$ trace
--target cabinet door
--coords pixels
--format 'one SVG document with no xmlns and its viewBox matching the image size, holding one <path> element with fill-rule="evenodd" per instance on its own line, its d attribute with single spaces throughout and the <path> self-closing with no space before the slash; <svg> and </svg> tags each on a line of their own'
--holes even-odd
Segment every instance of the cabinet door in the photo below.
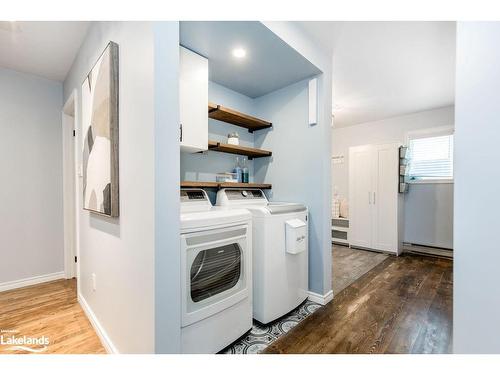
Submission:
<svg viewBox="0 0 500 375">
<path fill-rule="evenodd" d="M 373 146 L 374 182 L 372 200 L 372 248 L 379 250 L 393 252 L 397 253 L 398 247 L 398 177 L 399 157 L 397 144 L 389 144 Z"/>
<path fill-rule="evenodd" d="M 349 150 L 349 217 L 350 222 L 349 241 L 351 245 L 371 248 L 371 207 L 372 165 L 372 151 L 371 146 L 361 146 L 359 147 L 351 147 Z"/>
<path fill-rule="evenodd" d="M 183 47 L 180 47 L 180 68 L 179 83 L 180 117 L 180 137 L 181 151 L 196 152 L 207 150 L 208 146 L 208 62 L 209 60 Z"/>
</svg>

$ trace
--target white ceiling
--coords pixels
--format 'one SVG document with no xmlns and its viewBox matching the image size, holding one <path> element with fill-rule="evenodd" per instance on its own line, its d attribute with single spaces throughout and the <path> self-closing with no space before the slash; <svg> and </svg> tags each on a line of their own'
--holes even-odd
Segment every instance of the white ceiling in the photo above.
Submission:
<svg viewBox="0 0 500 375">
<path fill-rule="evenodd" d="M 339 127 L 353 125 L 450 105 L 454 104 L 455 52 L 455 22 L 298 22 L 299 26 L 325 48 L 333 53 L 333 102 L 334 126 Z"/>
<path fill-rule="evenodd" d="M 209 70 L 210 80 L 250 97 L 255 98 L 284 87 L 321 72 L 320 70 L 261 23 L 254 21 L 240 21 L 236 22 L 224 21 L 182 21 L 180 25 L 180 44 L 209 59 Z M 233 57 L 231 53 L 235 47 L 244 48 L 247 53 L 245 58 L 238 60 Z"/>
<path fill-rule="evenodd" d="M 71 22 L 9 22 L 1 21 L 0 26 L 0 67 L 6 68 L 47 78 L 52 80 L 63 81 L 69 70 L 79 48 L 87 32 L 90 22 L 75 21 Z"/>
</svg>

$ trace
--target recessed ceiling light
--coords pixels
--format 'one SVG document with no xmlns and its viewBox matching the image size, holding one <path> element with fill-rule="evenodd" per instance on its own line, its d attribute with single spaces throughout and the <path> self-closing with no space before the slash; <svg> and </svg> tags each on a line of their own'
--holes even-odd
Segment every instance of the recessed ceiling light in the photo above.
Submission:
<svg viewBox="0 0 500 375">
<path fill-rule="evenodd" d="M 232 53 L 234 57 L 240 59 L 245 57 L 246 55 L 246 50 L 242 48 L 236 48 L 234 49 L 233 49 Z"/>
</svg>

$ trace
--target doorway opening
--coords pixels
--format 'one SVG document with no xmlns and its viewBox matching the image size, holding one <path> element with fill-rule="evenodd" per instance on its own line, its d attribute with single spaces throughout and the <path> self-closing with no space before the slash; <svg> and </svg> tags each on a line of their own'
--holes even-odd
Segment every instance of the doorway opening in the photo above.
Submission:
<svg viewBox="0 0 500 375">
<path fill-rule="evenodd" d="M 334 23 L 330 26 L 337 35 L 333 42 L 335 53 L 333 61 L 332 149 L 331 161 L 332 181 L 332 238 L 333 290 L 335 295 L 383 262 L 390 263 L 392 257 L 422 256 L 429 257 L 437 263 L 436 257 L 443 258 L 451 265 L 453 257 L 453 162 L 455 42 L 456 36 L 455 22 L 354 22 Z"/>
</svg>

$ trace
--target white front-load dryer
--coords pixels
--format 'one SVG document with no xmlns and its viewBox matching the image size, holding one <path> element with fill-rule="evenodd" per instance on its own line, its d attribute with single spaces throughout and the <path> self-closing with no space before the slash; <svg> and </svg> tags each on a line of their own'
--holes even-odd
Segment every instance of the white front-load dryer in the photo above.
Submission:
<svg viewBox="0 0 500 375">
<path fill-rule="evenodd" d="M 229 207 L 236 209 L 246 208 L 252 213 L 253 271 L 253 317 L 260 322 L 266 324 L 288 313 L 308 298 L 308 210 L 305 205 L 294 203 L 276 203 L 268 201 L 262 190 L 222 189 L 217 194 L 216 206 Z"/>
<path fill-rule="evenodd" d="M 216 353 L 229 345 L 252 328 L 252 226 L 250 213 L 246 209 L 231 210 L 212 207 L 205 191 L 198 189 L 182 189 L 181 194 L 181 233 L 180 237 L 181 259 L 181 344 L 183 353 Z"/>
</svg>

